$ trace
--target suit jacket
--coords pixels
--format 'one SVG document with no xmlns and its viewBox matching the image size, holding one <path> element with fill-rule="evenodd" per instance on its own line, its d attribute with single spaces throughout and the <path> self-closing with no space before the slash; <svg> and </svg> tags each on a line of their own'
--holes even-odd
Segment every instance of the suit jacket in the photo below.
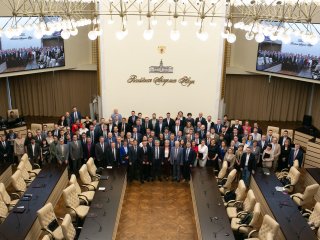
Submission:
<svg viewBox="0 0 320 240">
<path fill-rule="evenodd" d="M 266 140 L 264 143 L 261 141 L 259 141 L 259 145 L 261 148 L 261 154 L 266 148 L 268 143 L 267 142 Z"/>
<path fill-rule="evenodd" d="M 137 151 L 136 152 L 133 146 L 129 148 L 129 163 L 132 163 L 132 165 L 138 164 L 139 148 L 137 145 L 136 149 L 137 147 Z"/>
<path fill-rule="evenodd" d="M 177 118 L 176 119 L 176 120 L 180 120 L 180 126 L 182 126 L 184 128 L 186 125 L 186 118 L 184 117 L 181 118 L 183 119 Z"/>
<path fill-rule="evenodd" d="M 175 147 L 173 147 L 171 148 L 170 161 L 172 165 L 179 165 L 183 164 L 183 150 L 180 146 L 178 152 L 176 159 L 175 158 Z"/>
<path fill-rule="evenodd" d="M 70 116 L 71 124 L 75 123 L 75 119 L 74 116 L 75 112 L 71 112 L 73 113 L 70 113 Z M 82 118 L 82 116 L 80 112 L 78 111 L 77 110 L 78 119 L 81 120 Z"/>
<path fill-rule="evenodd" d="M 118 166 L 120 163 L 120 153 L 119 149 L 115 148 L 114 147 L 115 152 L 115 156 L 111 147 L 108 147 L 107 153 L 107 157 L 108 163 L 109 165 Z"/>
<path fill-rule="evenodd" d="M 123 123 L 119 123 L 118 126 L 119 133 L 120 132 L 124 131 L 126 135 L 126 133 L 127 133 L 129 129 L 128 128 L 128 124 L 126 123 L 124 123 L 124 127 L 123 128 Z"/>
<path fill-rule="evenodd" d="M 137 125 L 134 126 L 137 128 L 137 132 L 143 135 L 145 134 L 146 130 L 144 126 L 145 125 L 140 124 L 139 126 Z"/>
<path fill-rule="evenodd" d="M 279 142 L 278 143 L 282 146 L 284 143 L 284 138 L 282 135 L 279 139 Z M 289 146 L 291 143 L 291 138 L 289 137 L 285 138 L 289 140 Z"/>
<path fill-rule="evenodd" d="M 243 129 L 241 125 L 239 124 L 236 128 L 236 126 L 234 123 L 231 128 L 231 133 L 235 127 L 238 131 L 239 136 L 240 135 L 243 134 Z"/>
<path fill-rule="evenodd" d="M 152 149 L 148 147 L 146 148 L 146 152 L 144 152 L 144 148 L 143 147 L 139 147 L 138 150 L 138 158 L 141 165 L 144 161 L 145 163 L 147 162 L 151 163 L 152 161 Z"/>
<path fill-rule="evenodd" d="M 133 138 L 137 140 L 139 144 L 142 140 L 142 136 L 141 133 L 137 133 L 137 137 L 135 138 L 134 133 L 132 133 L 132 138 Z"/>
<path fill-rule="evenodd" d="M 214 128 L 216 133 L 219 134 L 221 133 L 221 130 L 223 126 L 222 124 L 214 124 Z"/>
<path fill-rule="evenodd" d="M 145 121 L 144 126 L 143 124 L 145 131 L 148 127 L 150 130 L 153 130 L 153 126 L 151 121 L 150 123 L 150 119 L 147 123 Z"/>
<path fill-rule="evenodd" d="M 90 130 L 86 132 L 86 136 L 89 137 L 91 137 L 93 143 L 97 143 L 99 141 L 99 137 L 100 137 L 98 133 L 95 131 L 94 130 L 92 134 Z"/>
<path fill-rule="evenodd" d="M 107 139 L 106 137 L 104 142 L 109 146 L 110 146 L 112 142 L 116 142 L 116 141 L 115 137 L 110 138 L 112 139 L 108 138 Z"/>
<path fill-rule="evenodd" d="M 166 125 L 163 121 L 160 129 L 160 125 L 158 121 L 155 126 L 155 130 L 154 128 L 155 132 L 155 133 L 158 137 L 160 133 L 163 133 L 166 126 Z"/>
<path fill-rule="evenodd" d="M 156 157 L 156 149 L 155 145 L 152 149 L 152 161 L 153 165 L 159 165 L 163 163 L 164 161 L 164 148 L 160 146 L 159 147 L 159 155 L 157 160 Z"/>
<path fill-rule="evenodd" d="M 62 153 L 62 149 L 60 143 L 58 143 L 56 147 L 57 160 L 60 161 L 64 161 L 69 159 L 69 148 L 68 144 L 64 144 L 64 148 Z"/>
<path fill-rule="evenodd" d="M 169 129 L 173 129 L 172 128 L 175 124 L 174 120 L 171 118 L 168 120 L 166 117 L 165 119 L 164 117 L 163 122 L 165 125 L 165 127 L 168 127 Z"/>
<path fill-rule="evenodd" d="M 130 116 L 128 119 L 128 124 L 130 128 L 131 126 L 131 132 L 132 130 L 132 126 L 137 124 L 136 123 L 135 121 L 138 119 L 138 116 L 134 116 L 134 120 L 133 121 L 133 116 Z"/>
<path fill-rule="evenodd" d="M 120 150 L 120 158 L 121 164 L 128 164 L 129 159 L 126 159 L 126 157 L 129 157 L 129 149 L 130 149 L 128 145 L 127 148 L 127 153 L 126 150 L 123 145 L 122 147 L 121 145 Z"/>
<path fill-rule="evenodd" d="M 199 137 L 201 140 L 206 138 L 206 133 L 205 129 L 202 133 L 202 131 L 198 131 Z"/>
<path fill-rule="evenodd" d="M 211 128 L 214 128 L 214 124 L 215 126 L 214 122 L 208 123 L 207 121 L 205 127 L 206 131 L 210 131 Z"/>
<path fill-rule="evenodd" d="M 281 145 L 277 143 L 274 147 L 274 153 L 273 151 L 274 155 L 274 159 L 277 160 L 278 160 L 279 157 L 281 153 Z"/>
<path fill-rule="evenodd" d="M 95 158 L 95 144 L 93 143 L 91 143 L 90 149 L 87 142 L 86 144 L 82 144 L 83 154 L 83 158 L 86 162 L 90 157 Z"/>
<path fill-rule="evenodd" d="M 195 124 L 196 126 L 199 121 L 201 122 L 201 125 L 205 125 L 206 127 L 207 123 L 207 122 L 205 118 L 203 116 L 200 121 L 199 117 L 197 117 L 195 121 Z"/>
<path fill-rule="evenodd" d="M 57 136 L 59 139 L 61 137 L 60 132 L 60 130 L 57 130 L 57 133 L 56 130 L 52 130 L 52 136 Z"/>
<path fill-rule="evenodd" d="M 248 165 L 248 167 L 247 165 L 249 171 L 251 172 L 251 171 L 256 169 L 256 160 L 254 154 L 251 153 L 249 158 Z M 246 161 L 247 153 L 243 153 L 243 155 L 242 155 L 240 164 L 241 168 L 243 168 L 244 169 Z"/>
<path fill-rule="evenodd" d="M 35 144 L 34 153 L 32 149 L 32 144 L 29 144 L 27 147 L 27 151 L 29 159 L 35 160 L 33 159 L 39 159 L 41 155 L 41 152 L 40 145 L 36 143 Z"/>
<path fill-rule="evenodd" d="M 188 121 L 189 122 L 190 122 L 193 127 L 195 123 L 195 122 L 193 118 L 186 118 L 185 122 L 186 120 L 186 125 Z"/>
<path fill-rule="evenodd" d="M 99 141 L 96 145 L 95 143 L 95 154 L 96 160 L 103 163 L 107 163 L 107 154 L 108 148 L 106 143 L 104 143 L 103 148 L 103 150 Z"/>
<path fill-rule="evenodd" d="M 176 135 L 177 135 L 176 128 L 177 127 L 175 124 L 173 127 L 172 125 L 171 132 L 174 133 Z M 179 125 L 179 131 L 183 131 L 183 126 Z"/>
<path fill-rule="evenodd" d="M 69 152 L 71 160 L 77 160 L 82 159 L 83 155 L 83 151 L 81 142 L 79 141 L 77 141 L 77 145 L 73 140 L 70 144 L 69 142 Z"/>
<path fill-rule="evenodd" d="M 4 148 L 2 142 L 0 142 L 0 162 L 4 161 L 4 159 L 6 159 L 12 154 L 12 150 L 10 146 L 10 144 L 7 140 Z"/>
<path fill-rule="evenodd" d="M 159 121 L 158 119 L 155 119 L 155 124 L 152 123 L 154 122 L 152 118 L 151 120 L 150 118 L 149 123 L 152 127 L 152 130 L 154 130 L 156 125 Z"/>
<path fill-rule="evenodd" d="M 187 152 L 187 148 L 184 148 L 183 151 L 183 164 L 186 165 L 193 165 L 196 158 L 196 154 L 194 150 L 191 147 L 190 149 L 188 157 L 186 156 Z"/>
<path fill-rule="evenodd" d="M 297 160 L 299 161 L 299 167 L 301 168 L 303 160 L 303 151 L 304 150 L 300 149 L 299 150 L 295 158 L 295 159 L 294 158 L 295 148 L 292 148 L 290 152 L 289 157 L 288 163 L 290 166 L 294 166 L 293 165 L 294 160 L 298 159 Z"/>
</svg>

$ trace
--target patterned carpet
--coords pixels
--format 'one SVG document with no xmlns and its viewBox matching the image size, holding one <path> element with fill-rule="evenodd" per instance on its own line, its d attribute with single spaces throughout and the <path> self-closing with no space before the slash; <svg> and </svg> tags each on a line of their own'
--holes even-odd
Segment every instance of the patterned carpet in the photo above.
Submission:
<svg viewBox="0 0 320 240">
<path fill-rule="evenodd" d="M 190 188 L 188 183 L 158 182 L 153 182 L 142 184 L 134 182 L 127 185 L 127 187 L 122 210 L 116 240 L 196 240 L 197 236 Z"/>
</svg>

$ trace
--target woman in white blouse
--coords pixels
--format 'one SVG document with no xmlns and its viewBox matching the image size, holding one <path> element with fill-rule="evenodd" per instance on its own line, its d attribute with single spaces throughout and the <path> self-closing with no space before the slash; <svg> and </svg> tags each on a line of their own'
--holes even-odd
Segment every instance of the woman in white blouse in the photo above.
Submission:
<svg viewBox="0 0 320 240">
<path fill-rule="evenodd" d="M 262 163 L 263 167 L 271 169 L 273 164 L 274 158 L 274 154 L 272 149 L 272 145 L 270 144 L 268 144 L 266 149 L 263 151 L 262 158 Z"/>
<path fill-rule="evenodd" d="M 205 167 L 206 165 L 208 154 L 208 148 L 205 144 L 205 140 L 202 140 L 200 145 L 198 145 L 198 156 L 200 155 L 199 159 L 199 163 L 200 167 Z"/>
<path fill-rule="evenodd" d="M 79 130 L 79 134 L 82 135 L 83 133 L 87 133 L 89 131 L 88 128 L 86 128 L 85 124 L 82 124 L 82 126 Z"/>
</svg>

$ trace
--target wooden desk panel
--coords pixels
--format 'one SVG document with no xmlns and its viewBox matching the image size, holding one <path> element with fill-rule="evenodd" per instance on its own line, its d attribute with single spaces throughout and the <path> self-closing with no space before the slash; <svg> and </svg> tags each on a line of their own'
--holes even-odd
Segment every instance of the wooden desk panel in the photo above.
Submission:
<svg viewBox="0 0 320 240">
<path fill-rule="evenodd" d="M 305 179 L 304 177 L 305 183 L 304 181 L 305 187 L 316 183 L 320 184 L 320 169 L 318 168 L 306 168 L 305 171 L 306 169 L 305 175 Z M 320 188 L 314 198 L 318 202 L 320 202 Z"/>
</svg>

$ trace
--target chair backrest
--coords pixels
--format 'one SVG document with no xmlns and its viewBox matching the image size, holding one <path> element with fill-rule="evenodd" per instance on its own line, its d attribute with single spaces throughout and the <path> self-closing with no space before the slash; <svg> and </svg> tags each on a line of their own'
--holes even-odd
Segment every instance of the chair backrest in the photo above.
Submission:
<svg viewBox="0 0 320 240">
<path fill-rule="evenodd" d="M 235 124 L 235 120 L 231 120 L 230 122 L 230 126 L 234 125 Z M 242 121 L 240 119 L 239 121 L 239 125 L 242 125 Z"/>
<path fill-rule="evenodd" d="M 90 184 L 92 182 L 91 179 L 90 175 L 87 168 L 86 164 L 83 164 L 79 171 L 79 173 L 81 181 L 85 184 Z"/>
<path fill-rule="evenodd" d="M 291 167 L 288 174 L 288 178 L 290 178 L 290 181 L 291 185 L 296 185 L 299 180 L 300 174 L 300 173 L 295 167 Z"/>
<path fill-rule="evenodd" d="M 42 125 L 46 125 L 47 127 L 47 131 L 51 131 L 54 130 L 54 123 L 47 123 Z"/>
<path fill-rule="evenodd" d="M 27 153 L 26 153 L 22 155 L 21 160 L 21 161 L 25 161 L 29 160 L 28 157 Z"/>
<path fill-rule="evenodd" d="M 319 187 L 319 184 L 314 184 L 307 186 L 304 192 L 302 197 L 303 201 L 303 205 L 310 203 L 313 201 L 314 197 L 318 191 Z"/>
<path fill-rule="evenodd" d="M 91 176 L 95 176 L 96 174 L 97 168 L 95 164 L 94 165 L 94 161 L 92 157 L 90 157 L 87 162 L 86 164 L 88 171 Z"/>
<path fill-rule="evenodd" d="M 299 169 L 299 160 L 295 159 L 293 164 L 293 168 L 294 167 L 297 169 Z"/>
<path fill-rule="evenodd" d="M 273 218 L 266 214 L 267 215 L 264 215 L 263 221 L 259 231 L 259 240 L 276 239 L 279 229 L 279 225 Z M 270 234 L 273 237 L 271 238 L 270 239 Z"/>
<path fill-rule="evenodd" d="M 236 196 L 236 201 L 244 201 L 244 200 L 246 197 L 246 186 L 243 180 L 240 180 L 238 184 L 238 186 L 235 192 Z"/>
<path fill-rule="evenodd" d="M 24 180 L 28 180 L 30 178 L 29 175 L 28 171 L 25 166 L 25 162 L 24 161 L 20 161 L 20 162 L 17 168 L 18 169 L 21 171 L 21 174 Z"/>
<path fill-rule="evenodd" d="M 11 177 L 12 186 L 13 186 L 15 190 L 20 192 L 22 191 L 23 193 L 26 189 L 26 184 L 22 176 L 22 174 L 20 170 L 18 169 Z"/>
<path fill-rule="evenodd" d="M 81 193 L 81 189 L 77 181 L 77 179 L 75 175 L 73 174 L 72 174 L 69 181 L 69 185 L 75 184 L 74 185 L 76 189 L 77 194 L 80 194 Z"/>
<path fill-rule="evenodd" d="M 232 186 L 232 184 L 236 176 L 237 170 L 235 169 L 233 169 L 229 174 L 227 178 L 227 180 L 225 184 L 224 183 L 224 188 L 230 190 Z"/>
<path fill-rule="evenodd" d="M 2 201 L 0 201 L 0 223 L 4 221 L 3 220 L 7 217 L 8 213 L 8 208 L 6 204 Z"/>
<path fill-rule="evenodd" d="M 32 123 L 31 126 L 31 131 L 34 135 L 36 131 L 37 130 L 39 129 L 42 130 L 42 124 Z"/>
<path fill-rule="evenodd" d="M 308 222 L 313 225 L 313 226 L 317 228 L 320 227 L 320 202 L 317 202 L 315 205 L 313 210 L 309 217 Z"/>
<path fill-rule="evenodd" d="M 19 110 L 17 109 L 10 109 L 12 110 L 8 110 L 7 113 L 8 118 L 10 116 L 10 112 L 13 112 L 14 117 L 19 118 Z"/>
<path fill-rule="evenodd" d="M 42 239 L 40 240 L 51 240 L 50 236 L 48 235 L 44 235 Z"/>
<path fill-rule="evenodd" d="M 254 208 L 256 201 L 255 196 L 252 190 L 250 189 L 248 192 L 246 197 L 243 203 L 243 210 L 248 212 L 252 212 Z"/>
<path fill-rule="evenodd" d="M 226 176 L 228 167 L 228 163 L 227 161 L 223 161 L 221 170 L 219 172 L 217 178 L 220 179 L 224 178 Z"/>
<path fill-rule="evenodd" d="M 251 226 L 255 228 L 259 227 L 259 220 L 261 213 L 261 206 L 259 202 L 256 202 L 254 206 L 254 208 L 252 213 L 253 215 L 251 220 L 249 224 Z"/>
<path fill-rule="evenodd" d="M 279 134 L 277 133 L 273 133 L 272 135 L 273 137 L 278 139 L 279 141 Z"/>
<path fill-rule="evenodd" d="M 1 181 L 0 186 L 0 201 L 2 201 L 6 204 L 8 204 L 6 205 L 10 204 L 11 200 L 11 198 L 7 191 L 6 190 L 5 186 Z"/>
<path fill-rule="evenodd" d="M 290 137 L 292 141 L 294 134 L 294 130 L 290 129 L 281 129 L 281 135 L 282 137 L 285 130 L 288 131 L 288 137 Z"/>
<path fill-rule="evenodd" d="M 275 133 L 279 134 L 279 127 L 269 126 L 267 128 L 267 132 L 270 130 L 274 131 L 272 132 Z"/>
<path fill-rule="evenodd" d="M 50 203 L 48 203 L 40 209 L 37 212 L 38 219 L 41 227 L 45 229 L 48 229 L 48 225 L 54 220 L 57 219 L 55 214 L 54 211 L 52 203 L 48 202 Z"/>
<path fill-rule="evenodd" d="M 78 195 L 76 191 L 76 188 L 74 184 L 72 184 L 67 187 L 67 188 L 63 190 L 63 198 L 65 203 L 67 207 L 77 208 L 80 204 Z"/>
<path fill-rule="evenodd" d="M 68 214 L 66 214 L 61 225 L 62 230 L 63 234 L 65 240 L 74 240 L 74 239 L 76 235 L 76 231 L 72 223 L 72 219 L 70 215 Z"/>
</svg>

